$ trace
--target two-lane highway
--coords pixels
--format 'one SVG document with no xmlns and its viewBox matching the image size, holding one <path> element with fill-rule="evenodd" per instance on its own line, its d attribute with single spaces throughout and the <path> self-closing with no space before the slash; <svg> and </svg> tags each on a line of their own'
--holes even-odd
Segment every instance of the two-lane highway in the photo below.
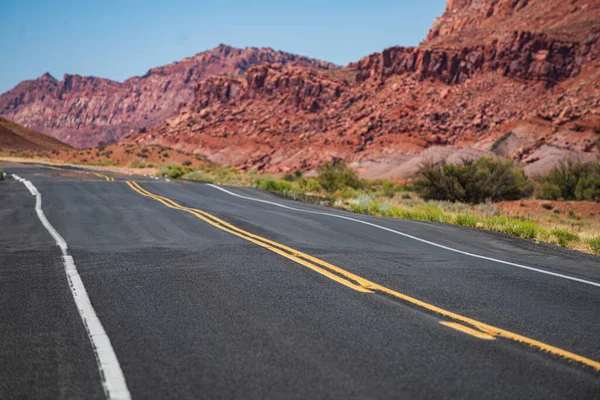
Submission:
<svg viewBox="0 0 600 400">
<path fill-rule="evenodd" d="M 0 322 L 0 398 L 483 398 L 600 398 L 600 265 L 598 257 L 481 231 L 445 225 L 370 217 L 291 201 L 250 188 L 224 188 L 69 168 L 3 163 L 6 172 L 21 177 L 0 182 Z M 66 251 L 59 247 L 51 228 L 64 240 Z M 91 309 L 81 309 L 87 297 Z M 82 287 L 72 288 L 78 276 Z M 101 327 L 104 336 L 90 332 Z"/>
</svg>

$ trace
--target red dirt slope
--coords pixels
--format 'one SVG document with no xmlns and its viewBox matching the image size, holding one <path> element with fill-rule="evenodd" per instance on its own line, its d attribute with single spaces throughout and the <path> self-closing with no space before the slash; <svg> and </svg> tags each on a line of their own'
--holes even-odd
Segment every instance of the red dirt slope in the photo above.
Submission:
<svg viewBox="0 0 600 400">
<path fill-rule="evenodd" d="M 71 147 L 53 138 L 36 131 L 23 127 L 15 123 L 0 117 L 0 152 L 7 153 L 35 152 L 37 153 L 42 152 L 63 151 L 70 150 Z"/>
</svg>

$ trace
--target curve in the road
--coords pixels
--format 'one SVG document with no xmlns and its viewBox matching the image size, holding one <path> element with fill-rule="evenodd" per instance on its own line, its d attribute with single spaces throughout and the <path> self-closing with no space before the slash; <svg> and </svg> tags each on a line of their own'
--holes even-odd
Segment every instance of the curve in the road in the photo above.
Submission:
<svg viewBox="0 0 600 400">
<path fill-rule="evenodd" d="M 359 223 L 380 229 L 408 238 L 433 246 L 446 250 L 468 256 L 528 270 L 553 276 L 594 286 L 600 287 L 600 283 L 595 282 L 567 275 L 544 270 L 537 268 L 507 261 L 468 252 L 440 244 L 389 228 L 365 221 L 341 215 L 330 213 L 308 210 L 292 207 L 278 203 L 237 194 L 221 187 L 211 184 L 207 185 L 233 196 L 247 200 L 264 203 L 291 210 L 301 212 L 339 218 Z"/>
<path fill-rule="evenodd" d="M 142 195 L 156 200 L 168 207 L 190 213 L 217 228 L 264 247 L 298 263 L 314 270 L 346 286 L 359 291 L 369 293 L 375 292 L 396 298 L 449 319 L 469 325 L 479 330 L 471 333 L 467 332 L 471 328 L 456 324 L 448 326 L 474 336 L 478 331 L 483 335 L 495 337 L 501 337 L 525 344 L 566 359 L 578 362 L 594 369 L 600 371 L 600 362 L 582 356 L 537 340 L 526 337 L 470 318 L 444 309 L 393 290 L 368 280 L 341 268 L 287 246 L 241 229 L 202 210 L 183 206 L 169 198 L 157 195 L 143 188 L 138 182 L 128 181 L 127 183 L 133 190 Z M 314 265 L 315 263 L 329 270 L 327 271 Z M 378 225 L 367 223 L 367 224 L 379 227 Z M 428 242 L 422 239 L 415 238 L 421 241 Z M 412 236 L 397 232 L 401 235 Z M 307 265 L 308 260 L 313 264 Z M 446 247 L 440 245 L 434 244 L 439 247 Z M 292 208 L 286 206 L 280 205 L 286 208 Z M 364 221 L 355 220 L 363 223 Z"/>
</svg>

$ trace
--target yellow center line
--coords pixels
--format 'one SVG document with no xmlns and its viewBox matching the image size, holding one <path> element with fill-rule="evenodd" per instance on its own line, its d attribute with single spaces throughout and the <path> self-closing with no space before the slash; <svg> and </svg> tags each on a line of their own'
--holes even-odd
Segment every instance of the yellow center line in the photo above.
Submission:
<svg viewBox="0 0 600 400">
<path fill-rule="evenodd" d="M 270 250 L 282 256 L 309 268 L 335 281 L 360 292 L 367 293 L 373 292 L 361 286 L 340 277 L 292 254 L 287 253 L 266 243 L 231 229 L 219 222 L 217 222 L 205 217 L 199 210 L 183 207 L 176 203 L 168 199 L 157 196 L 146 191 L 134 182 L 126 182 L 133 190 L 145 196 L 153 198 L 170 208 L 178 209 L 192 214 L 213 226 Z"/>
<path fill-rule="evenodd" d="M 111 178 L 105 175 L 100 173 L 92 172 L 92 174 L 97 176 L 98 177 L 105 179 L 107 181 L 111 181 L 111 179 Z M 114 179 L 114 178 L 112 179 L 113 181 Z"/>
<path fill-rule="evenodd" d="M 529 345 L 540 350 L 586 365 L 600 372 L 600 362 L 582 356 L 554 346 L 508 331 L 447 310 L 398 292 L 368 280 L 327 262 L 281 244 L 243 230 L 216 217 L 202 210 L 182 206 L 170 199 L 154 194 L 143 188 L 135 181 L 125 182 L 135 191 L 144 196 L 152 198 L 171 208 L 188 212 L 217 228 L 259 245 L 320 273 L 346 286 L 358 291 L 367 293 L 380 292 L 453 320 L 462 322 L 479 330 L 477 331 L 456 323 L 444 323 L 444 325 L 457 329 L 475 336 L 473 332 L 481 332 L 492 337 L 500 337 Z M 333 272 L 328 272 L 325 268 Z"/>
<path fill-rule="evenodd" d="M 475 329 L 453 322 L 444 321 L 440 321 L 440 324 L 444 325 L 475 337 L 480 339 L 487 340 L 495 340 L 495 337 L 491 335 Z"/>
</svg>

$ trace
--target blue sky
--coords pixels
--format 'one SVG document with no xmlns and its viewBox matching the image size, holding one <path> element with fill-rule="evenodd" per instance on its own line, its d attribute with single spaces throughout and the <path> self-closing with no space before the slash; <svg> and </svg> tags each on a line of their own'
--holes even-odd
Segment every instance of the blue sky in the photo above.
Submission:
<svg viewBox="0 0 600 400">
<path fill-rule="evenodd" d="M 321 0 L 281 1 L 269 0 L 222 1 L 176 0 L 166 1 L 144 0 L 66 0 L 60 1 L 38 0 L 2 0 L 0 6 L 0 94 L 10 89 L 23 79 L 35 79 L 47 71 L 60 80 L 65 73 L 99 76 L 121 81 L 133 75 L 142 75 L 150 68 L 172 62 L 224 43 L 237 47 L 254 46 L 265 46 L 344 64 L 393 45 L 416 46 L 425 36 L 435 18 L 443 13 L 446 0 L 344 0 Z"/>
</svg>

